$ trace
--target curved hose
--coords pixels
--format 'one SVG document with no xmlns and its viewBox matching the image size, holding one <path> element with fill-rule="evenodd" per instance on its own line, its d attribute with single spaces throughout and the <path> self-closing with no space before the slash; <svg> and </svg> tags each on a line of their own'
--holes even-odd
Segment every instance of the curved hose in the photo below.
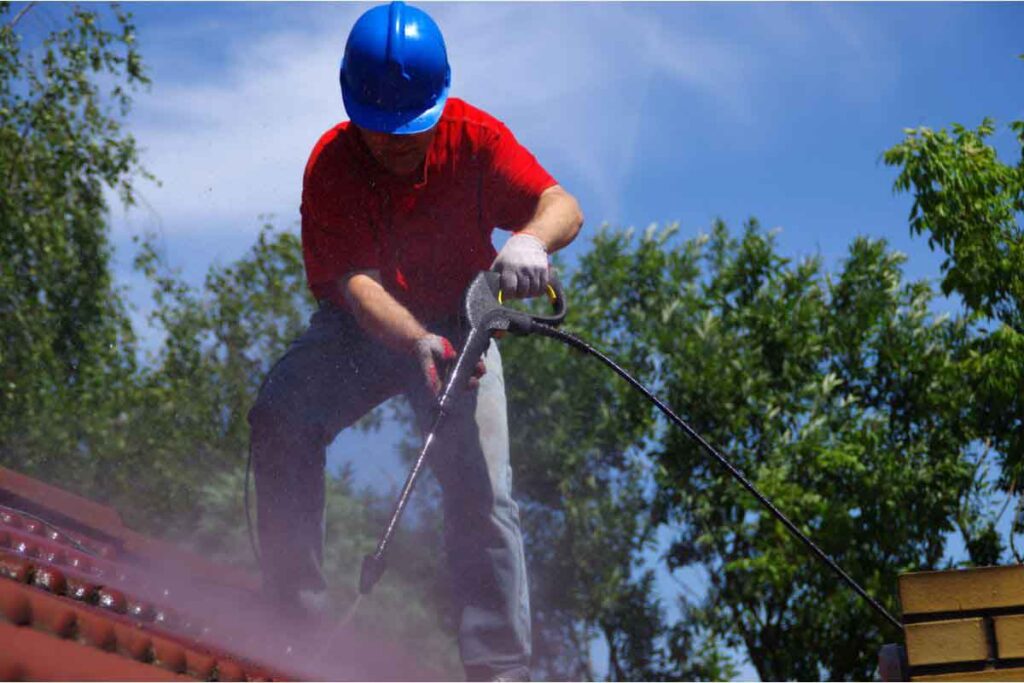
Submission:
<svg viewBox="0 0 1024 683">
<path fill-rule="evenodd" d="M 5 505 L 0 504 L 0 510 L 10 512 L 32 520 L 42 525 L 46 528 L 54 532 L 61 534 L 76 550 L 92 557 L 102 557 L 85 546 L 75 538 L 62 528 L 37 515 L 13 506 Z"/>
<path fill-rule="evenodd" d="M 244 478 L 244 505 L 248 536 L 252 551 L 258 565 L 261 565 L 261 558 L 259 553 L 254 535 L 249 500 L 249 486 L 250 474 L 252 467 L 252 446 L 250 440 Z"/>
<path fill-rule="evenodd" d="M 575 349 L 598 358 L 658 407 L 661 412 L 711 455 L 764 506 L 797 538 L 801 541 L 821 560 L 873 608 L 892 625 L 901 630 L 903 625 L 871 596 L 790 520 L 768 499 L 730 462 L 656 396 L 615 362 L 582 340 L 557 328 L 542 323 L 534 322 L 532 332 L 558 340 Z"/>
</svg>

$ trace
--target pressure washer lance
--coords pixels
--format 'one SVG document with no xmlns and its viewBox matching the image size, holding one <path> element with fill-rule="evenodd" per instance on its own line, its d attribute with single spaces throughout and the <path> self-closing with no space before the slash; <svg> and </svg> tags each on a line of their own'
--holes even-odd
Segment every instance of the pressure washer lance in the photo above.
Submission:
<svg viewBox="0 0 1024 683">
<path fill-rule="evenodd" d="M 499 274 L 487 270 L 477 275 L 468 288 L 464 298 L 460 321 L 466 335 L 447 382 L 437 403 L 435 416 L 422 448 L 406 480 L 392 514 L 374 552 L 364 557 L 359 582 L 359 595 L 368 595 L 384 573 L 386 567 L 385 554 L 398 522 L 408 502 L 412 490 L 421 473 L 435 440 L 437 430 L 448 415 L 456 395 L 468 382 L 478 361 L 486 351 L 493 335 L 499 331 L 522 335 L 530 334 L 536 325 L 541 324 L 552 329 L 563 321 L 566 313 L 564 297 L 557 277 L 553 272 L 548 290 L 555 311 L 549 316 L 534 315 L 502 306 Z"/>
<path fill-rule="evenodd" d="M 549 291 L 555 311 L 551 317 L 537 316 L 503 306 L 499 275 L 492 272 L 482 272 L 471 282 L 464 299 L 462 321 L 468 331 L 465 341 L 439 401 L 434 422 L 425 440 L 423 447 L 408 476 L 392 515 L 374 553 L 364 556 L 359 584 L 359 596 L 368 595 L 386 570 L 385 555 L 388 544 L 433 444 L 436 431 L 450 408 L 456 387 L 462 387 L 468 380 L 477 361 L 486 350 L 492 334 L 504 331 L 520 335 L 537 334 L 558 340 L 574 349 L 597 358 L 658 407 L 662 413 L 716 460 L 780 522 L 891 625 L 902 631 L 902 624 L 871 596 L 830 557 L 793 523 L 726 458 L 648 389 L 612 360 L 582 340 L 556 327 L 565 319 L 566 306 L 560 285 L 554 275 Z M 358 597 L 346 616 L 350 619 L 359 601 Z"/>
</svg>

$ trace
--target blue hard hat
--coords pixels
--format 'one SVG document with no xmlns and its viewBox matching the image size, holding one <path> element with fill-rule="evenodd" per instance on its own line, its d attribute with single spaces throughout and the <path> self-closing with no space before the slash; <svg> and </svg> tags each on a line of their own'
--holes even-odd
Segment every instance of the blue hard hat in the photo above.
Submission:
<svg viewBox="0 0 1024 683">
<path fill-rule="evenodd" d="M 444 39 L 436 23 L 425 12 L 398 1 L 368 10 L 358 19 L 350 32 L 341 64 L 340 81 L 344 105 L 349 117 L 355 124 L 373 131 L 396 134 L 411 134 L 431 129 L 440 118 L 447 99 L 451 78 Z"/>
</svg>

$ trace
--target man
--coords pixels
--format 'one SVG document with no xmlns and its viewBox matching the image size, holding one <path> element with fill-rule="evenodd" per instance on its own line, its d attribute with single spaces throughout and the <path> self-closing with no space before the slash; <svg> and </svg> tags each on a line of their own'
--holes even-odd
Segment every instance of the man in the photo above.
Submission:
<svg viewBox="0 0 1024 683">
<path fill-rule="evenodd" d="M 322 574 L 325 448 L 338 433 L 388 397 L 404 392 L 425 427 L 458 342 L 457 317 L 462 294 L 476 273 L 489 268 L 499 271 L 505 295 L 528 298 L 546 292 L 549 253 L 565 246 L 577 235 L 583 220 L 576 200 L 562 189 L 500 121 L 449 95 L 450 69 L 441 32 L 428 14 L 399 2 L 369 10 L 356 22 L 347 41 L 339 79 L 349 120 L 326 131 L 314 148 L 305 171 L 302 199 L 302 238 L 308 282 L 320 305 L 308 328 L 270 372 L 250 413 L 265 588 L 275 600 L 305 606 L 323 599 L 325 584 Z M 446 548 L 460 614 L 460 651 L 469 679 L 528 680 L 530 629 L 527 584 L 517 505 L 512 500 L 503 376 L 497 346 L 492 342 L 470 387 L 463 392 L 437 436 L 438 447 L 429 463 L 442 486 Z M 490 243 L 495 226 L 514 231 L 499 254 Z"/>
</svg>

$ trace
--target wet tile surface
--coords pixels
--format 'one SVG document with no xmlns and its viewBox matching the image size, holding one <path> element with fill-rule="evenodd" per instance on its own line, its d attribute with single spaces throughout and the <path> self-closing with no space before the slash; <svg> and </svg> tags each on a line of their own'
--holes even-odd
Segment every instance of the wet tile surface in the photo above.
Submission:
<svg viewBox="0 0 1024 683">
<path fill-rule="evenodd" d="M 260 600 L 259 579 L 235 567 L 214 564 L 190 552 L 126 529 L 115 511 L 0 467 L 0 641 L 11 647 L 0 647 L 0 680 L 431 680 L 437 677 L 421 670 L 410 654 L 345 629 L 328 620 L 313 621 L 279 614 Z"/>
</svg>

